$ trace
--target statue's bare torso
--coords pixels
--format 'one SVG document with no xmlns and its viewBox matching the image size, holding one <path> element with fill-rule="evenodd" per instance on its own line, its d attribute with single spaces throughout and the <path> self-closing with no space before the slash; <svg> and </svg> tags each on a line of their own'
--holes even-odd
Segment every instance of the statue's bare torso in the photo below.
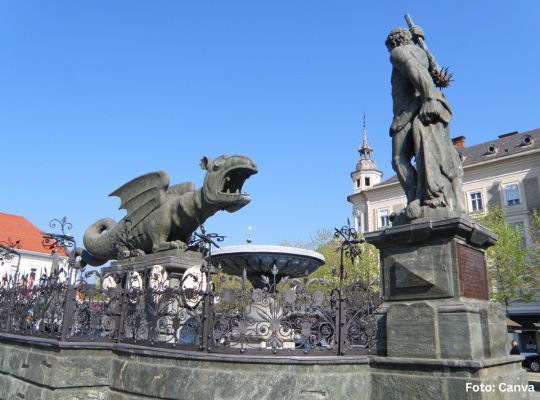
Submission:
<svg viewBox="0 0 540 400">
<path fill-rule="evenodd" d="M 392 89 L 393 107 L 394 116 L 396 116 L 405 109 L 407 105 L 416 100 L 421 94 L 412 82 L 409 76 L 411 70 L 419 68 L 427 70 L 429 66 L 428 58 L 423 51 L 414 45 L 410 44 L 397 47 L 393 49 L 390 55 L 390 59 L 393 66 L 391 78 Z M 428 76 L 427 78 L 432 79 Z"/>
</svg>

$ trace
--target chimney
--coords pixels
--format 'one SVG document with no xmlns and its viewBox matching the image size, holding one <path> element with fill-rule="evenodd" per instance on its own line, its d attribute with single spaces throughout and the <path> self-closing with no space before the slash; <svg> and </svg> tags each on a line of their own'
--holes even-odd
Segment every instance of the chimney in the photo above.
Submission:
<svg viewBox="0 0 540 400">
<path fill-rule="evenodd" d="M 452 141 L 454 145 L 457 149 L 463 149 L 465 146 L 465 136 L 460 136 L 452 139 Z"/>
<path fill-rule="evenodd" d="M 518 134 L 520 133 L 518 131 L 515 131 L 508 133 L 497 136 L 501 139 L 517 135 Z"/>
</svg>

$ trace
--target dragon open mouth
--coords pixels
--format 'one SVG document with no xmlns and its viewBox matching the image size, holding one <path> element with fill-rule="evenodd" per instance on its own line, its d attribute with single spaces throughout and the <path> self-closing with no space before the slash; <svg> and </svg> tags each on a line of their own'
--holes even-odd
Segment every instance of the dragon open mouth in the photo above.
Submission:
<svg viewBox="0 0 540 400">
<path fill-rule="evenodd" d="M 255 169 L 244 167 L 240 167 L 231 169 L 225 173 L 225 176 L 222 182 L 220 193 L 227 195 L 235 195 L 248 196 L 248 193 L 242 193 L 242 187 L 245 182 L 249 177 L 258 171 Z"/>
</svg>

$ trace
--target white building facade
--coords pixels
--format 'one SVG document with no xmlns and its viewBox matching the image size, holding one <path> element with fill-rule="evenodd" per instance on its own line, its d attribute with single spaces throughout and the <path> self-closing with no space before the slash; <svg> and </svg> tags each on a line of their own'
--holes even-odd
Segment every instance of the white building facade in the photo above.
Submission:
<svg viewBox="0 0 540 400">
<path fill-rule="evenodd" d="M 39 283 L 40 278 L 50 274 L 54 258 L 51 253 L 50 249 L 43 245 L 44 238 L 39 228 L 34 225 L 24 217 L 16 215 L 4 213 L 0 213 L 0 244 L 4 249 L 0 251 L 4 256 L 0 255 L 0 286 L 4 287 L 14 280 L 18 274 L 18 281 L 20 282 L 24 279 L 35 283 Z M 58 267 L 64 277 L 68 275 L 68 258 L 63 251 L 57 258 Z M 5 248 L 9 247 L 9 243 L 17 244 L 14 248 L 15 253 L 5 257 L 6 252 Z"/>
<path fill-rule="evenodd" d="M 463 194 L 468 212 L 476 212 L 485 213 L 489 205 L 500 205 L 505 211 L 508 222 L 526 226 L 530 210 L 540 209 L 540 129 L 522 133 L 514 132 L 499 136 L 496 140 L 468 147 L 464 147 L 465 137 L 454 138 L 454 143 L 462 158 L 464 171 L 463 186 Z M 359 231 L 371 231 L 380 229 L 391 224 L 389 216 L 394 212 L 398 213 L 406 204 L 406 197 L 395 175 L 381 182 L 382 173 L 376 168 L 376 164 L 371 158 L 371 148 L 369 154 L 369 160 L 367 162 L 363 144 L 360 149 L 360 160 L 355 171 L 351 175 L 353 179 L 353 194 L 348 197 L 348 201 L 352 203 L 355 226 Z M 360 185 L 366 180 L 372 185 Z M 367 164 L 371 168 L 364 168 Z"/>
</svg>

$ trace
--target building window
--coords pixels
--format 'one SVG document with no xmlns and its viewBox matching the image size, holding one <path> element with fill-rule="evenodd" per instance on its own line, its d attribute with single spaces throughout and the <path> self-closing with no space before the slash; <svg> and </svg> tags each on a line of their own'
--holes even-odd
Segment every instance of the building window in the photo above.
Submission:
<svg viewBox="0 0 540 400">
<path fill-rule="evenodd" d="M 365 186 L 370 186 L 370 179 L 369 177 L 365 177 Z"/>
<path fill-rule="evenodd" d="M 391 224 L 390 221 L 390 216 L 389 211 L 386 207 L 385 209 L 381 209 L 378 211 L 379 219 L 379 226 L 380 228 L 388 226 Z"/>
<path fill-rule="evenodd" d="M 360 179 L 356 179 L 356 188 L 359 188 L 360 186 Z"/>
<path fill-rule="evenodd" d="M 516 183 L 515 183 L 504 186 L 504 190 L 505 202 L 507 206 L 516 205 L 521 203 L 520 200 L 520 196 L 519 185 Z"/>
<path fill-rule="evenodd" d="M 484 207 L 483 208 L 483 203 L 482 192 L 480 191 L 473 191 L 468 193 L 468 197 L 469 209 L 471 212 L 475 212 L 482 211 Z"/>
</svg>

